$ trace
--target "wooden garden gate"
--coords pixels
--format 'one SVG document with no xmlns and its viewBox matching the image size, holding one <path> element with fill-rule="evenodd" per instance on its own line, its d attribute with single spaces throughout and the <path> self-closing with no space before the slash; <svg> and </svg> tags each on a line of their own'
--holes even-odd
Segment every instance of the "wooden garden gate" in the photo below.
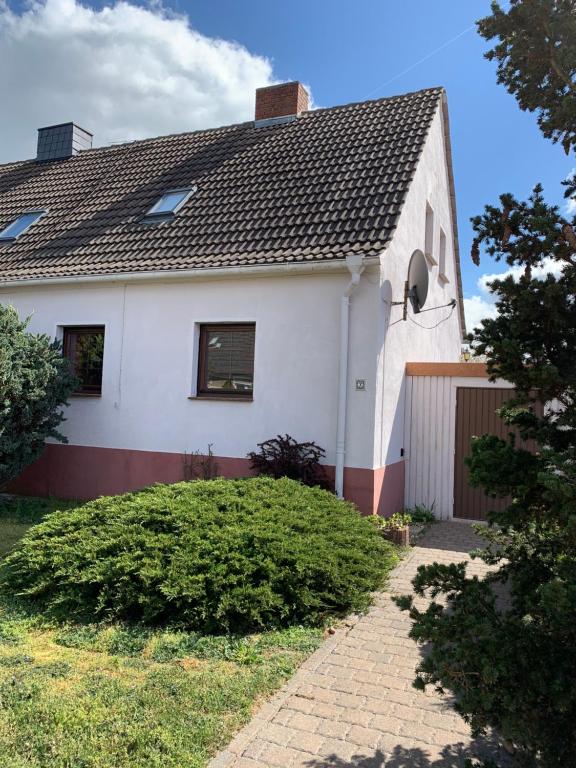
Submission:
<svg viewBox="0 0 576 768">
<path fill-rule="evenodd" d="M 495 499 L 487 496 L 482 489 L 472 488 L 469 484 L 469 471 L 464 460 L 470 453 L 471 437 L 491 434 L 505 439 L 510 429 L 495 411 L 514 395 L 514 390 L 509 388 L 458 387 L 456 402 L 456 427 L 454 461 L 454 517 L 475 520 L 485 520 L 489 510 L 499 511 L 510 504 L 510 499 Z"/>
</svg>

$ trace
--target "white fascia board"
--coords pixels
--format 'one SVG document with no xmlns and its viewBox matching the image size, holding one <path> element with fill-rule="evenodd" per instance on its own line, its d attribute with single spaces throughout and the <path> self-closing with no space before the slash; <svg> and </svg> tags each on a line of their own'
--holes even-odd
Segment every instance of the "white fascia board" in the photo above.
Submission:
<svg viewBox="0 0 576 768">
<path fill-rule="evenodd" d="M 0 281 L 0 289 L 8 289 L 18 287 L 25 287 L 29 288 L 41 286 L 112 283 L 161 282 L 171 282 L 183 280 L 211 281 L 219 279 L 306 275 L 328 273 L 349 273 L 345 258 L 323 262 L 305 262 L 265 265 L 155 271 L 67 276 L 44 278 L 17 279 Z M 363 259 L 363 263 L 367 266 L 380 264 L 380 257 Z"/>
</svg>

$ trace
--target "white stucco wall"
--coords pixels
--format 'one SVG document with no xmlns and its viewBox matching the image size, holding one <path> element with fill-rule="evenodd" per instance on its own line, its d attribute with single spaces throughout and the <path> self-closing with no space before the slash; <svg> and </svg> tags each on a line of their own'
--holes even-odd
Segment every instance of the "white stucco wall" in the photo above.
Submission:
<svg viewBox="0 0 576 768">
<path fill-rule="evenodd" d="M 425 309 L 447 304 L 452 298 L 459 300 L 458 291 L 447 159 L 442 110 L 440 107 L 435 117 L 402 212 L 394 238 L 381 258 L 381 297 L 378 321 L 381 350 L 378 363 L 378 378 L 376 386 L 374 460 L 375 467 L 391 464 L 401 460 L 404 446 L 404 406 L 406 383 L 405 362 L 457 362 L 461 353 L 462 334 L 459 306 L 451 312 L 445 308 L 414 315 L 409 306 L 407 321 L 402 321 L 402 306 L 390 306 L 389 301 L 402 301 L 411 255 L 416 249 L 425 250 L 426 204 L 430 205 L 434 212 L 433 255 L 439 262 L 440 228 L 444 231 L 446 238 L 446 282 L 440 279 L 438 266 L 428 266 L 429 286 Z M 441 414 L 430 414 L 430 418 L 442 418 Z"/>
<path fill-rule="evenodd" d="M 335 463 L 336 417 L 340 298 L 350 278 L 344 264 L 339 274 L 203 280 L 176 280 L 158 283 L 102 284 L 21 288 L 0 292 L 0 303 L 13 304 L 22 316 L 32 315 L 30 330 L 56 336 L 61 325 L 105 324 L 105 345 L 102 396 L 98 398 L 72 398 L 64 428 L 71 444 L 168 452 L 204 450 L 209 442 L 217 456 L 243 457 L 261 441 L 287 431 L 299 440 L 314 440 L 327 450 L 327 463 Z M 373 467 L 374 401 L 379 332 L 374 319 L 379 302 L 378 267 L 362 280 L 351 305 L 347 466 Z M 256 321 L 254 402 L 222 402 L 188 398 L 194 390 L 195 374 L 193 368 L 195 322 Z M 355 379 L 366 379 L 366 391 L 355 391 Z"/>
<path fill-rule="evenodd" d="M 90 283 L 0 289 L 0 303 L 12 303 L 22 316 L 31 315 L 31 330 L 57 336 L 62 325 L 106 325 L 102 397 L 72 399 L 64 431 L 73 445 L 171 452 L 204 450 L 210 442 L 217 456 L 243 457 L 261 441 L 287 431 L 299 440 L 314 440 L 327 450 L 326 463 L 335 464 L 336 415 L 341 297 L 350 277 L 344 264 L 340 272 L 222 279 L 166 279 L 158 282 Z M 434 257 L 439 260 L 440 227 L 446 235 L 446 283 L 440 280 L 438 266 L 429 267 L 430 282 L 426 308 L 445 304 L 458 295 L 443 118 L 440 107 L 435 117 L 393 239 L 382 256 L 380 266 L 367 268 L 351 300 L 346 467 L 373 468 L 401 461 L 404 444 L 405 364 L 409 361 L 457 361 L 462 342 L 458 307 L 447 321 L 427 331 L 414 323 L 430 328 L 448 315 L 447 309 L 423 313 L 403 322 L 401 306 L 391 307 L 389 301 L 402 301 L 410 256 L 416 249 L 425 250 L 426 203 L 434 210 Z M 195 323 L 255 321 L 256 329 L 254 402 L 189 400 L 194 390 Z M 365 391 L 355 389 L 357 379 L 365 380 Z"/>
</svg>

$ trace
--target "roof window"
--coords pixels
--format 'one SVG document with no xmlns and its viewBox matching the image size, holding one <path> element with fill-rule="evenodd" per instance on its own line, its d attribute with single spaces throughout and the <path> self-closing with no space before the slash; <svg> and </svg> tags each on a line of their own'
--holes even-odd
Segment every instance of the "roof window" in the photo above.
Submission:
<svg viewBox="0 0 576 768">
<path fill-rule="evenodd" d="M 29 211 L 22 214 L 5 227 L 0 233 L 0 241 L 7 240 L 13 240 L 17 238 L 22 234 L 43 215 L 45 214 L 45 210 L 36 210 L 34 211 Z"/>
<path fill-rule="evenodd" d="M 190 187 L 188 188 L 170 190 L 164 193 L 160 198 L 146 213 L 146 217 L 169 216 L 176 214 L 189 198 L 196 190 L 196 187 Z"/>
</svg>

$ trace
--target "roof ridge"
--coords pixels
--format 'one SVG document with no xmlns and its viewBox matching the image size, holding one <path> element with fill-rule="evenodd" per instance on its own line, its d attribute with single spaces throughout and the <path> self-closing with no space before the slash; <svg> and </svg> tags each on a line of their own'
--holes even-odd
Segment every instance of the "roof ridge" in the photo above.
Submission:
<svg viewBox="0 0 576 768">
<path fill-rule="evenodd" d="M 254 126 L 254 119 L 225 125 L 171 133 L 120 142 L 116 142 L 105 145 L 84 150 L 72 157 L 84 156 L 105 151 L 120 150 L 124 148 L 138 144 L 144 144 L 164 139 L 198 135 L 211 132 L 222 132 L 236 128 L 249 127 Z M 336 105 L 307 110 L 301 114 L 305 116 L 312 116 L 318 114 L 348 109 L 364 105 L 396 100 L 403 100 L 417 95 L 436 92 L 440 95 L 446 89 L 442 86 L 435 86 L 395 95 L 382 97 L 375 99 L 368 99 Z M 15 166 L 36 162 L 34 157 L 22 160 L 10 161 L 6 163 L 0 163 L 0 170 L 10 165 Z"/>
<path fill-rule="evenodd" d="M 368 104 L 397 100 L 401 100 L 418 95 L 428 93 L 436 93 L 440 94 L 445 92 L 444 86 L 436 86 L 391 96 L 380 97 L 375 99 L 367 99 L 329 107 L 322 107 L 308 111 L 303 114 L 314 114 L 322 112 L 351 108 Z"/>
</svg>

